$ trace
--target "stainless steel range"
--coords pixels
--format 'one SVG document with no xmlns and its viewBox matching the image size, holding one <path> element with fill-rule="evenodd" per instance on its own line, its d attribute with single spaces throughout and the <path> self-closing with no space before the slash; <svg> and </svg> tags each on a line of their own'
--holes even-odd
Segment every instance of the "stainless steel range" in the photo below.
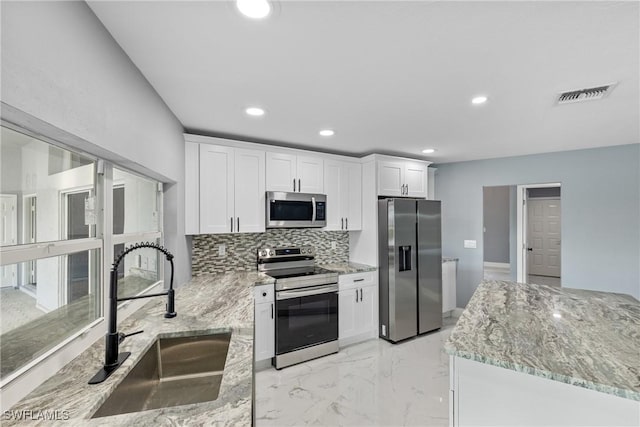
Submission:
<svg viewBox="0 0 640 427">
<path fill-rule="evenodd" d="M 315 266 L 315 249 L 311 246 L 264 248 L 258 250 L 258 270 L 264 272 L 275 279 L 276 316 L 275 321 L 276 353 L 272 364 L 278 369 L 322 356 L 338 352 L 338 274 L 334 272 Z"/>
</svg>

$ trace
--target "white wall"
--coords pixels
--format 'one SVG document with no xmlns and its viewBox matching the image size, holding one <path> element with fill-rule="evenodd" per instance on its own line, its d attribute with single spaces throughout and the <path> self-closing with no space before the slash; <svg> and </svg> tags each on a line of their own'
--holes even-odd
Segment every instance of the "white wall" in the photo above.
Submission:
<svg viewBox="0 0 640 427">
<path fill-rule="evenodd" d="M 76 1 L 14 2 L 2 1 L 0 5 L 1 21 L 1 67 L 2 119 L 55 138 L 78 149 L 115 162 L 166 183 L 164 218 L 165 244 L 175 255 L 176 285 L 186 281 L 191 276 L 187 240 L 184 235 L 184 143 L 182 126 L 163 101 L 109 34 L 85 3 Z M 45 364 L 2 388 L 2 410 L 6 408 L 70 360 L 59 353 Z M 77 353 L 103 334 L 101 330 L 95 329 L 69 345 Z"/>
<path fill-rule="evenodd" d="M 164 200 L 175 205 L 165 209 L 164 222 L 167 245 L 176 257 L 176 283 L 182 283 L 190 278 L 190 266 L 183 224 L 183 207 L 184 143 L 182 126 L 148 82 L 117 44 L 84 2 L 49 1 L 45 2 L 2 2 L 2 44 L 1 55 L 2 77 L 1 86 L 3 103 L 89 142 L 87 150 L 162 181 L 173 184 L 172 194 Z M 3 104 L 2 118 L 16 121 L 8 108 Z"/>
<path fill-rule="evenodd" d="M 624 293 L 640 299 L 640 143 L 611 147 L 445 164 L 438 165 L 438 179 L 436 183 L 436 198 L 442 200 L 442 228 L 443 254 L 459 258 L 457 285 L 457 302 L 462 307 L 466 305 L 483 277 L 482 236 L 482 186 L 529 184 L 559 182 L 562 186 L 562 284 L 566 287 Z M 466 239 L 478 240 L 478 249 L 465 249 L 462 242 Z"/>
</svg>

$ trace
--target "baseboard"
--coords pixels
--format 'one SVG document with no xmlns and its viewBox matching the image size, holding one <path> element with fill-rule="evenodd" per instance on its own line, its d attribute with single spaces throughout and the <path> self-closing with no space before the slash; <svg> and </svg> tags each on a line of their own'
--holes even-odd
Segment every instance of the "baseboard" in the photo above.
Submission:
<svg viewBox="0 0 640 427">
<path fill-rule="evenodd" d="M 511 267 L 509 263 L 488 262 L 484 262 L 484 267 L 492 268 L 507 269 L 509 270 Z"/>
<path fill-rule="evenodd" d="M 254 362 L 254 370 L 255 372 L 264 370 L 269 368 L 272 367 L 272 359 L 270 358 L 268 359 L 262 360 Z"/>
<path fill-rule="evenodd" d="M 457 308 L 451 311 L 451 315 L 454 317 L 460 317 L 465 309 L 463 308 Z"/>
</svg>

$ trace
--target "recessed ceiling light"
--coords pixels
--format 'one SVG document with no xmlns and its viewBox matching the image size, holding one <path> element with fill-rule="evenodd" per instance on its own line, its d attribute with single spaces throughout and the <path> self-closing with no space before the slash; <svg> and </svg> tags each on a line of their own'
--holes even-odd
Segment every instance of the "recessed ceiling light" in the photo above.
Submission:
<svg viewBox="0 0 640 427">
<path fill-rule="evenodd" d="M 261 116 L 265 114 L 265 112 L 263 109 L 256 107 L 250 107 L 245 110 L 246 114 L 253 116 Z"/>
<path fill-rule="evenodd" d="M 436 150 L 432 148 L 428 148 L 430 149 L 426 149 L 422 150 L 422 153 L 426 154 L 430 154 L 435 152 Z"/>
<path fill-rule="evenodd" d="M 244 15 L 250 18 L 255 19 L 261 19 L 266 17 L 270 14 L 271 10 L 271 6 L 267 0 L 236 0 L 236 5 L 239 11 Z"/>
<path fill-rule="evenodd" d="M 322 130 L 318 133 L 322 136 L 332 136 L 336 133 L 332 130 L 328 129 L 323 129 L 325 130 Z"/>
<path fill-rule="evenodd" d="M 475 104 L 482 104 L 486 102 L 487 101 L 487 97 L 485 96 L 477 96 L 472 99 L 472 103 Z"/>
</svg>

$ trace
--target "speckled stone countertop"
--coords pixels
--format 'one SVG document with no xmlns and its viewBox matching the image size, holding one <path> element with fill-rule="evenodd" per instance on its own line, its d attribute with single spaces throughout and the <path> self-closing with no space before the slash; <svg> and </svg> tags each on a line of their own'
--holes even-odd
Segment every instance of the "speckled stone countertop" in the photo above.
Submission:
<svg viewBox="0 0 640 427">
<path fill-rule="evenodd" d="M 442 261 L 443 263 L 450 262 L 458 261 L 458 258 L 448 257 L 442 257 Z"/>
<path fill-rule="evenodd" d="M 640 400 L 640 302 L 628 295 L 501 281 L 486 281 L 481 283 L 458 321 L 444 348 L 449 354 L 634 400 Z"/>
<path fill-rule="evenodd" d="M 330 270 L 334 271 L 340 274 L 348 274 L 364 272 L 374 271 L 378 268 L 373 266 L 352 262 L 348 262 L 346 263 L 322 264 L 321 263 L 320 267 Z"/>
<path fill-rule="evenodd" d="M 118 330 L 127 333 L 144 329 L 142 334 L 127 338 L 120 346 L 120 351 L 130 351 L 131 355 L 117 371 L 103 383 L 96 385 L 87 385 L 88 381 L 104 363 L 104 339 L 102 338 L 31 393 L 10 409 L 15 410 L 68 411 L 69 419 L 59 423 L 65 425 L 118 426 L 203 425 L 252 425 L 253 363 L 254 283 L 268 283 L 273 280 L 256 271 L 212 276 L 201 276 L 176 289 L 176 318 L 168 319 L 163 318 L 166 300 L 162 297 L 154 297 L 141 309 L 123 321 Z M 183 335 L 224 332 L 232 333 L 218 400 L 93 419 L 89 419 L 157 338 Z M 29 425 L 51 425 L 51 421 L 28 421 Z M 27 424 L 23 422 L 3 421 L 3 426 Z"/>
</svg>

